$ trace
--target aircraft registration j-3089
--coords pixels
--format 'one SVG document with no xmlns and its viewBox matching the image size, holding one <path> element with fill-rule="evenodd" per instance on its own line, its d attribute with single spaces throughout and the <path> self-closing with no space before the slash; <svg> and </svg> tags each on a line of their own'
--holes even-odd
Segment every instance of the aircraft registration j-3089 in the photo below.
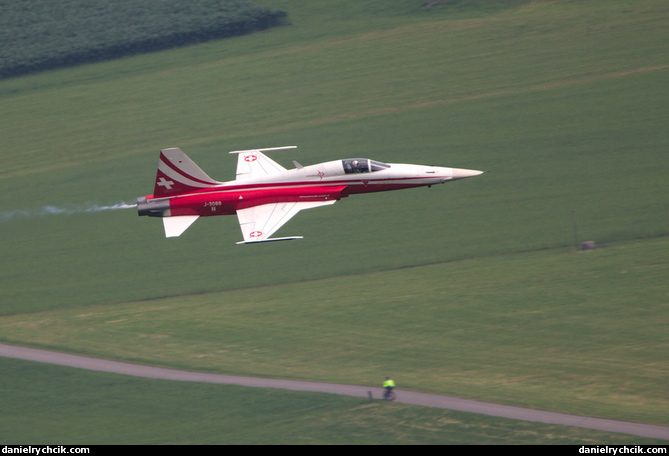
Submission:
<svg viewBox="0 0 669 456">
<path fill-rule="evenodd" d="M 226 182 L 215 181 L 203 171 L 178 147 L 161 150 L 153 195 L 138 198 L 138 214 L 142 216 L 159 217 L 163 219 L 166 237 L 179 237 L 198 217 L 236 214 L 244 239 L 240 244 L 299 239 L 303 236 L 269 237 L 301 210 L 330 205 L 349 195 L 434 185 L 480 175 L 482 171 L 454 168 L 405 164 L 388 164 L 364 158 L 345 159 L 304 166 L 294 161 L 295 168 L 289 170 L 267 157 L 264 152 L 291 149 L 297 146 L 280 147 L 230 152 L 238 155 L 236 180 Z"/>
</svg>

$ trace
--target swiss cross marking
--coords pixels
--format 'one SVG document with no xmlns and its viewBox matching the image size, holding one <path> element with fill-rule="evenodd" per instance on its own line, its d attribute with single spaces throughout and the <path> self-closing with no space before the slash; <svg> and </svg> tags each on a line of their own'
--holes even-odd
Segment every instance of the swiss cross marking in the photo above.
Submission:
<svg viewBox="0 0 669 456">
<path fill-rule="evenodd" d="M 249 236 L 252 238 L 256 238 L 262 236 L 262 232 L 260 231 L 254 231 L 249 234 Z"/>
<path fill-rule="evenodd" d="M 252 154 L 250 155 L 246 155 L 244 158 L 245 161 L 248 162 L 252 162 L 256 160 L 257 160 L 257 156 Z"/>
<path fill-rule="evenodd" d="M 167 190 L 171 190 L 171 189 L 174 184 L 174 182 L 170 180 L 171 181 L 167 181 L 164 177 L 161 177 L 157 184 L 159 186 L 165 187 Z"/>
</svg>

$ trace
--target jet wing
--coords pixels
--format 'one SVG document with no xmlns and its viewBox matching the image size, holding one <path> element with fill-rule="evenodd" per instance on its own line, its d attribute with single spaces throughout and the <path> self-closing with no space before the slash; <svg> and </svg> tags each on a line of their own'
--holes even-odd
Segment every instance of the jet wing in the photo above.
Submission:
<svg viewBox="0 0 669 456">
<path fill-rule="evenodd" d="M 236 244 L 242 244 L 297 239 L 301 239 L 303 236 L 298 236 L 278 238 L 271 238 L 269 237 L 301 210 L 308 209 L 321 206 L 334 204 L 337 200 L 330 200 L 326 201 L 304 202 L 283 202 L 266 204 L 244 209 L 237 210 L 237 215 L 244 240 Z"/>
<path fill-rule="evenodd" d="M 263 152 L 268 151 L 291 149 L 296 148 L 296 146 L 281 147 L 260 149 L 229 152 L 232 154 L 238 154 L 238 161 L 236 175 L 236 180 L 242 180 L 252 178 L 258 178 L 262 179 L 262 176 L 279 173 L 287 170 L 283 166 L 266 156 Z"/>
</svg>

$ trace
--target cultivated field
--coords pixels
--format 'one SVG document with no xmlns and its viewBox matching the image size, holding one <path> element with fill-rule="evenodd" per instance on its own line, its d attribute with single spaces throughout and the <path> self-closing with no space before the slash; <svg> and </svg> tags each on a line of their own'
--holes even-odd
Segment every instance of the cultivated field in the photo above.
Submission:
<svg viewBox="0 0 669 456">
<path fill-rule="evenodd" d="M 263 7 L 241 0 L 207 0 L 196 2 L 177 0 L 166 2 L 157 2 L 142 0 L 117 0 L 112 4 L 103 0 L 66 0 L 55 2 L 44 0 L 13 0 L 2 3 L 0 22 L 0 78 L 15 77 L 31 73 L 166 49 L 249 33 L 279 25 L 285 16 L 284 12 Z"/>
<path fill-rule="evenodd" d="M 243 37 L 0 82 L 1 167 L 0 172 L 0 341 L 153 364 L 219 372 L 375 385 L 388 373 L 404 388 L 563 412 L 668 425 L 666 396 L 669 251 L 669 154 L 669 60 L 669 8 L 663 1 L 531 1 L 440 3 L 428 9 L 413 1 L 311 2 L 268 0 L 259 3 L 287 12 L 291 25 Z M 332 207 L 303 212 L 278 233 L 305 236 L 305 240 L 256 246 L 236 246 L 241 237 L 235 216 L 200 220 L 180 238 L 165 240 L 160 221 L 137 217 L 133 210 L 89 211 L 97 207 L 131 202 L 151 191 L 160 148 L 179 146 L 215 179 L 232 180 L 236 162 L 226 151 L 297 144 L 298 150 L 273 155 L 286 166 L 364 155 L 382 161 L 430 164 L 488 170 L 482 177 L 433 188 L 346 198 Z M 378 413 L 433 414 L 436 432 L 412 434 L 397 443 L 440 442 L 495 443 L 499 421 L 471 423 L 478 431 L 445 430 L 452 414 L 377 403 L 368 421 L 379 424 Z M 286 413 L 327 420 L 328 401 L 300 395 L 252 392 L 261 406 L 310 403 Z M 583 434 L 514 422 L 498 437 L 502 443 L 523 442 L 529 425 L 540 443 L 551 443 L 554 432 L 580 443 Z M 65 374 L 55 369 L 0 360 L 10 380 Z M 360 403 L 349 402 L 337 410 L 337 427 L 353 437 L 350 422 L 360 415 Z M 93 398 L 105 375 L 68 373 Z M 151 383 L 115 379 L 109 380 L 125 398 Z M 385 434 L 366 433 L 365 441 L 332 436 L 324 442 L 381 442 Z M 599 249 L 577 253 L 575 243 L 593 239 Z M 14 404 L 36 416 L 29 394 Z M 113 422 L 102 409 L 91 413 L 98 420 Z M 258 417 L 252 424 L 262 431 L 268 424 Z M 148 431 L 128 441 L 150 441 Z M 165 413 L 178 416 L 178 406 L 166 406 Z"/>
</svg>

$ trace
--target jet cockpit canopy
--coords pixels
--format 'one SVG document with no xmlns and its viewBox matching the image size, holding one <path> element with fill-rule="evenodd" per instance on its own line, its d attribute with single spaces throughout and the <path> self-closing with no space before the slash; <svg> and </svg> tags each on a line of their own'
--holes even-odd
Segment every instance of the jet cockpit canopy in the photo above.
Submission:
<svg viewBox="0 0 669 456">
<path fill-rule="evenodd" d="M 346 159 L 342 160 L 343 167 L 346 174 L 359 173 L 366 173 L 378 171 L 390 168 L 388 164 L 372 160 L 363 158 L 358 158 L 354 159 Z"/>
</svg>

